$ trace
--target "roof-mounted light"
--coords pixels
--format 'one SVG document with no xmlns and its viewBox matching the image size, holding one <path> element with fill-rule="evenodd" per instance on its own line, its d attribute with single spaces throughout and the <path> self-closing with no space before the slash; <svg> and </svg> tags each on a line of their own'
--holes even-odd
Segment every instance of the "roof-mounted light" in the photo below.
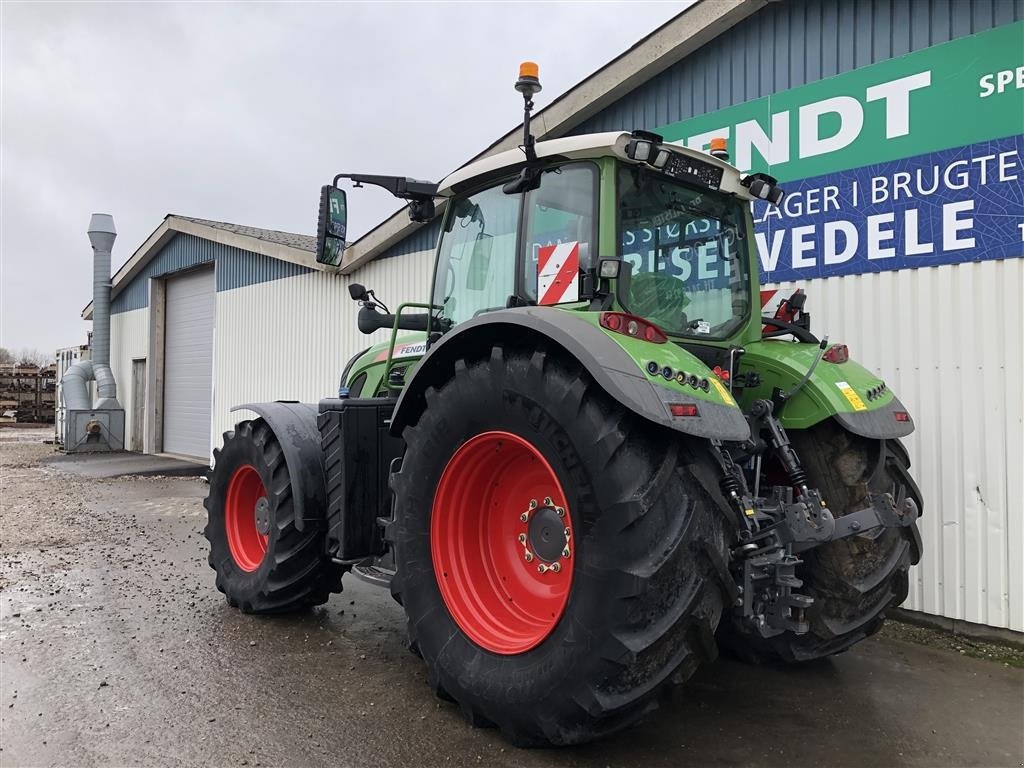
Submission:
<svg viewBox="0 0 1024 768">
<path fill-rule="evenodd" d="M 539 67 L 537 63 L 529 61 L 520 63 L 519 73 L 519 77 L 515 85 L 515 89 L 520 92 L 531 96 L 541 91 L 542 87 L 539 81 Z"/>
<path fill-rule="evenodd" d="M 727 140 L 723 137 L 715 137 L 710 140 L 709 147 L 709 153 L 713 156 L 724 161 L 729 161 L 729 154 L 727 148 Z"/>
<path fill-rule="evenodd" d="M 663 137 L 650 131 L 636 130 L 631 135 L 630 139 L 625 148 L 626 156 L 639 162 L 648 162 L 657 158 L 658 147 L 663 141 Z M 665 162 L 668 159 L 666 151 Z"/>
<path fill-rule="evenodd" d="M 651 160 L 650 163 L 654 168 L 661 169 L 665 167 L 671 155 L 670 151 L 663 149 L 658 149 L 655 155 Z"/>
<path fill-rule="evenodd" d="M 740 182 L 742 186 L 747 187 L 751 194 L 755 197 L 764 200 L 773 205 L 779 206 L 784 196 L 784 191 L 777 184 L 777 180 L 773 177 L 764 173 L 754 173 L 743 177 Z"/>
</svg>

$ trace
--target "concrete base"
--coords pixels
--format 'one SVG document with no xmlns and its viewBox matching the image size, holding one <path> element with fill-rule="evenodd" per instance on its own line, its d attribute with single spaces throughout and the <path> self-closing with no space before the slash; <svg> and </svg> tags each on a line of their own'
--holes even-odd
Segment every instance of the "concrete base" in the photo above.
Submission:
<svg viewBox="0 0 1024 768">
<path fill-rule="evenodd" d="M 135 453 L 122 451 L 113 453 L 61 454 L 47 457 L 41 460 L 42 464 L 53 466 L 59 470 L 90 478 L 108 478 L 132 475 L 137 476 L 201 476 L 206 474 L 209 468 L 204 462 L 193 461 L 166 456 Z"/>
<path fill-rule="evenodd" d="M 954 635 L 959 635 L 976 640 L 1024 648 L 1024 633 L 1005 628 L 994 627 L 900 608 L 891 611 L 891 618 L 914 625 L 948 632 Z"/>
</svg>

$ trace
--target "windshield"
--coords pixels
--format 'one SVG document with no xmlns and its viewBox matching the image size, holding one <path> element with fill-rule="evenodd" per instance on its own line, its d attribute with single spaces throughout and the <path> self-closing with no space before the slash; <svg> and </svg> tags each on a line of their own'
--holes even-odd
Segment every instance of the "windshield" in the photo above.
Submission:
<svg viewBox="0 0 1024 768">
<path fill-rule="evenodd" d="M 625 310 L 654 322 L 668 333 L 712 339 L 724 339 L 736 331 L 748 316 L 751 307 L 741 203 L 734 198 L 684 185 L 637 166 L 621 165 L 618 176 L 618 207 L 621 239 L 619 255 L 625 262 L 619 283 L 619 299 Z"/>
</svg>

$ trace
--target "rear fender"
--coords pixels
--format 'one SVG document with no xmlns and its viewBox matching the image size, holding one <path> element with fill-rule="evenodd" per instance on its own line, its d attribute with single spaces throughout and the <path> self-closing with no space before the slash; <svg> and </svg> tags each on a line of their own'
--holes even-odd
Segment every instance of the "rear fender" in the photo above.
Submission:
<svg viewBox="0 0 1024 768">
<path fill-rule="evenodd" d="M 740 410 L 724 388 L 710 387 L 708 392 L 696 392 L 672 380 L 655 383 L 658 378 L 647 373 L 642 359 L 630 353 L 596 323 L 596 313 L 579 313 L 544 307 L 523 307 L 490 312 L 460 324 L 434 344 L 422 359 L 398 400 L 391 427 L 392 434 L 400 437 L 405 426 L 414 424 L 425 407 L 425 393 L 429 387 L 439 387 L 453 375 L 456 360 L 487 355 L 494 344 L 501 343 L 523 349 L 535 348 L 543 344 L 559 347 L 566 355 L 575 359 L 611 398 L 643 418 L 671 429 L 700 437 L 727 440 L 746 440 L 749 436 L 749 427 Z M 651 343 L 623 337 L 626 341 L 649 348 L 650 359 L 709 378 L 714 376 L 701 362 L 677 345 Z M 670 403 L 695 403 L 698 407 L 698 417 L 672 417 L 668 407 Z"/>
<path fill-rule="evenodd" d="M 862 437 L 888 439 L 904 437 L 914 431 L 914 424 L 906 408 L 880 377 L 853 360 L 836 364 L 822 360 L 815 368 L 810 379 L 781 409 L 779 420 L 786 429 L 805 429 L 828 418 L 834 418 L 843 428 Z M 740 366 L 742 373 L 757 372 L 761 382 L 758 387 L 744 389 L 740 404 L 747 408 L 754 399 L 771 399 L 774 390 L 790 391 L 800 382 L 820 352 L 819 345 L 766 340 L 747 344 Z M 905 421 L 897 421 L 896 412 L 908 414 Z"/>
<path fill-rule="evenodd" d="M 319 525 L 326 519 L 326 486 L 321 439 L 317 423 L 318 410 L 315 404 L 277 401 L 268 403 L 253 403 L 236 406 L 230 411 L 249 410 L 255 412 L 265 420 L 277 438 L 282 449 L 291 480 L 292 492 L 296 515 L 295 526 L 300 531 L 305 530 L 307 525 Z"/>
</svg>

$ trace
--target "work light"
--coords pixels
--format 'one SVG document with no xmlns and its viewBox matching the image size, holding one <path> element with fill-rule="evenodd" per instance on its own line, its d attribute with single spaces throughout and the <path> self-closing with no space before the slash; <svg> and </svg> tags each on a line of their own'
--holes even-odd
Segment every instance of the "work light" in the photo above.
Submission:
<svg viewBox="0 0 1024 768">
<path fill-rule="evenodd" d="M 642 162 L 648 162 L 655 154 L 659 144 L 663 141 L 663 137 L 657 134 L 651 132 L 640 130 L 636 130 L 631 135 L 631 139 L 628 143 L 625 149 L 625 153 L 630 159 Z M 667 162 L 668 157 L 666 152 L 665 162 Z"/>
<path fill-rule="evenodd" d="M 603 279 L 613 279 L 619 277 L 622 262 L 618 259 L 601 259 L 599 262 L 599 277 Z"/>
</svg>

